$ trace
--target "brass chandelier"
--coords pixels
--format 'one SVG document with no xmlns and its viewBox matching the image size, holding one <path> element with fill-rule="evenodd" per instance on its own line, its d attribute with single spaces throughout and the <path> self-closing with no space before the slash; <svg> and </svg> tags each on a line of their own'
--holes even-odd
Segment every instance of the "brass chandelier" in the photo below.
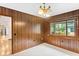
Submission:
<svg viewBox="0 0 79 59">
<path fill-rule="evenodd" d="M 46 5 L 44 2 L 40 7 L 39 12 L 40 15 L 47 17 L 49 17 L 50 11 L 51 11 L 51 7 Z"/>
</svg>

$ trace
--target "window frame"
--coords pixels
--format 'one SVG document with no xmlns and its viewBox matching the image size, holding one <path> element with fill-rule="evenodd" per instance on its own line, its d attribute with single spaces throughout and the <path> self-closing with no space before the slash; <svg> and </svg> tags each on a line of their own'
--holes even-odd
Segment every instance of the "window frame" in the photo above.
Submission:
<svg viewBox="0 0 79 59">
<path fill-rule="evenodd" d="M 69 21 L 73 21 L 74 23 L 74 36 L 76 36 L 76 21 L 75 23 L 76 20 L 71 18 L 71 19 L 66 20 L 62 21 L 58 21 L 54 22 L 55 23 L 50 23 L 50 34 L 52 35 L 65 36 L 69 36 L 68 33 L 68 29 L 67 25 L 68 27 L 67 22 Z M 65 22 L 66 26 L 66 31 L 65 35 L 56 34 L 54 30 L 54 34 L 52 33 L 51 28 L 52 24 L 54 24 L 54 26 L 57 26 L 55 24 L 61 23 L 59 24 L 63 23 Z M 57 28 L 55 28 L 55 29 L 56 29 Z"/>
</svg>

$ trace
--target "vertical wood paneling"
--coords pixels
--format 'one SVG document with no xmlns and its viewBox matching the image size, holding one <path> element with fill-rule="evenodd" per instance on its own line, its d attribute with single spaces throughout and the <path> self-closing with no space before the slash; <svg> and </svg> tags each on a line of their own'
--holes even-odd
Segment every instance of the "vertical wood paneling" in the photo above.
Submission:
<svg viewBox="0 0 79 59">
<path fill-rule="evenodd" d="M 40 36 L 44 33 L 43 32 L 41 29 L 42 34 L 41 33 L 39 34 L 33 33 L 32 29 L 33 31 L 32 26 L 35 24 L 41 24 L 41 28 L 42 30 L 42 26 L 44 22 L 42 19 L 42 18 L 35 16 L 31 15 L 21 12 L 7 8 L 0 6 L 0 15 L 8 16 L 12 17 L 12 52 L 15 53 L 22 51 L 28 48 L 30 48 L 39 44 L 43 42 L 44 41 L 40 39 L 44 37 L 42 36 Z M 17 24 L 18 23 L 20 24 Z"/>
<path fill-rule="evenodd" d="M 58 15 L 50 17 L 49 20 L 47 20 L 49 24 L 46 25 L 45 23 L 45 40 L 44 38 L 45 42 L 46 42 L 50 44 L 58 46 L 65 49 L 79 53 L 79 10 L 74 10 L 76 11 L 73 11 L 65 13 Z M 76 31 L 75 30 L 76 35 L 74 36 L 58 36 L 48 34 L 50 33 L 50 23 L 53 23 L 59 21 L 69 20 L 70 18 L 74 19 L 76 23 L 75 29 Z"/>
</svg>

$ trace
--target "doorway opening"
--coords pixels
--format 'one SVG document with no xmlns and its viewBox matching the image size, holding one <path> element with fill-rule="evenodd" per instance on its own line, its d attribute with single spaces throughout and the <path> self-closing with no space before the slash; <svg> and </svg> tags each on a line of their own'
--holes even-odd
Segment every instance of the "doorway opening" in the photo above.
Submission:
<svg viewBox="0 0 79 59">
<path fill-rule="evenodd" d="M 12 21 L 11 17 L 4 16 L 0 15 L 0 56 L 7 55 L 8 55 L 12 54 L 12 24 L 11 21 L 12 23 L 11 19 Z"/>
</svg>

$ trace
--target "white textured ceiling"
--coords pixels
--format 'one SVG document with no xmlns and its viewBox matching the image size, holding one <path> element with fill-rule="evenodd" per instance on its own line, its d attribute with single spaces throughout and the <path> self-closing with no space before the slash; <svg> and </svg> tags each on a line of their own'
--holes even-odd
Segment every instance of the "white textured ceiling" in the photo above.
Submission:
<svg viewBox="0 0 79 59">
<path fill-rule="evenodd" d="M 9 8 L 17 10 L 23 12 L 37 16 L 41 17 L 43 17 L 38 14 L 39 6 L 42 4 L 40 3 L 6 3 L 4 4 L 0 3 L 0 6 L 8 7 Z M 51 15 L 52 16 L 56 15 L 67 12 L 74 10 L 79 9 L 79 3 L 51 3 L 47 4 L 50 5 L 52 10 Z"/>
</svg>

